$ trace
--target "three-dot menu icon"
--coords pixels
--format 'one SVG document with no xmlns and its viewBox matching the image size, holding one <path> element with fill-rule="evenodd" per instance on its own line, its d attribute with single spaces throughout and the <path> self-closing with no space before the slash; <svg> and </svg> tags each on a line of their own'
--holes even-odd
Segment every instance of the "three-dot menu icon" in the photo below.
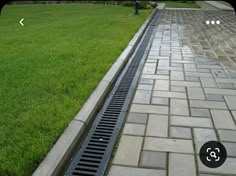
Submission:
<svg viewBox="0 0 236 176">
<path fill-rule="evenodd" d="M 214 24 L 212 25 L 216 24 L 220 24 L 220 21 L 219 20 L 215 21 L 214 20 L 210 21 L 208 20 L 207 19 L 206 24 L 210 25 L 208 24 Z"/>
</svg>

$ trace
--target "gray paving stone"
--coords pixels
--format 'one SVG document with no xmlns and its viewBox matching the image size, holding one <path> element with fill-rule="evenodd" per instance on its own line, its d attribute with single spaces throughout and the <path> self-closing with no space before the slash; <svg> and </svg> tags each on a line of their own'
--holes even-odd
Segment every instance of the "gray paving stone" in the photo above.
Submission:
<svg viewBox="0 0 236 176">
<path fill-rule="evenodd" d="M 143 78 L 140 80 L 140 84 L 148 84 L 153 85 L 154 84 L 154 80 L 152 79 L 147 79 Z"/>
<path fill-rule="evenodd" d="M 201 108 L 216 109 L 227 109 L 227 107 L 225 103 L 223 102 L 211 101 L 195 100 L 190 100 L 190 107 Z"/>
<path fill-rule="evenodd" d="M 155 83 L 154 90 L 163 90 L 168 91 L 169 89 L 169 80 L 156 80 Z"/>
<path fill-rule="evenodd" d="M 170 137 L 173 138 L 178 138 L 191 139 L 192 137 L 191 133 L 191 129 L 190 128 L 180 127 L 170 127 Z"/>
<path fill-rule="evenodd" d="M 171 91 L 178 92 L 186 92 L 186 88 L 185 87 L 177 86 L 171 86 Z"/>
<path fill-rule="evenodd" d="M 206 118 L 196 117 L 192 117 L 176 116 L 171 116 L 170 119 L 170 124 L 174 126 L 178 126 L 191 127 L 202 127 L 213 128 L 213 126 L 211 120 L 212 119 Z"/>
<path fill-rule="evenodd" d="M 146 136 L 161 137 L 168 137 L 168 116 L 162 115 L 149 115 L 147 127 L 146 134 Z"/>
<path fill-rule="evenodd" d="M 166 176 L 166 172 L 165 170 L 151 169 L 139 168 L 129 167 L 119 166 L 113 165 L 110 170 L 108 174 L 108 176 Z"/>
<path fill-rule="evenodd" d="M 207 100 L 210 101 L 222 101 L 223 103 L 224 99 L 222 95 L 212 94 L 206 94 Z"/>
<path fill-rule="evenodd" d="M 171 63 L 171 67 L 182 67 L 182 64 L 178 63 Z"/>
<path fill-rule="evenodd" d="M 215 130 L 213 129 L 208 129 L 198 128 L 194 128 L 193 130 L 194 142 L 196 147 L 196 151 L 198 155 L 200 150 L 200 149 L 204 143 L 209 142 L 207 141 L 212 141 L 212 140 L 216 141 L 217 139 L 215 132 Z"/>
<path fill-rule="evenodd" d="M 159 70 L 163 70 L 174 71 L 182 71 L 183 70 L 182 67 L 158 67 Z"/>
<path fill-rule="evenodd" d="M 218 174 L 221 175 L 227 174 L 231 176 L 235 176 L 236 170 L 236 158 L 230 158 L 228 157 L 225 162 L 221 167 L 215 168 L 211 168 L 204 166 L 200 160 L 200 159 L 197 155 L 198 161 L 199 170 L 201 173 L 205 172 L 203 173 L 216 174 L 218 176 Z"/>
<path fill-rule="evenodd" d="M 147 120 L 147 114 L 135 113 L 129 113 L 127 120 L 127 122 L 131 123 L 135 123 L 146 124 Z"/>
<path fill-rule="evenodd" d="M 197 170 L 196 172 L 195 160 L 194 155 L 179 154 L 171 153 L 170 152 L 169 159 L 169 176 L 196 176 Z"/>
<path fill-rule="evenodd" d="M 171 86 L 184 86 L 189 87 L 187 86 L 192 87 L 201 87 L 201 86 L 200 82 L 196 82 L 186 81 L 171 81 Z"/>
<path fill-rule="evenodd" d="M 143 136 L 144 136 L 145 130 L 145 125 L 143 124 L 138 124 L 126 123 L 123 131 L 123 134 L 128 135 Z"/>
<path fill-rule="evenodd" d="M 158 70 L 157 69 L 156 74 L 160 76 L 161 75 L 169 75 L 169 71 L 163 70 Z"/>
<path fill-rule="evenodd" d="M 201 174 L 198 176 L 222 176 L 224 175 L 220 175 L 216 174 L 218 175 L 206 174 Z"/>
<path fill-rule="evenodd" d="M 167 75 L 162 75 L 148 74 L 142 74 L 141 76 L 142 80 L 143 78 L 148 79 L 163 80 L 169 80 L 169 76 Z"/>
<path fill-rule="evenodd" d="M 235 121 L 236 123 L 236 111 L 231 111 L 232 114 Z"/>
<path fill-rule="evenodd" d="M 152 85 L 146 84 L 139 84 L 137 88 L 139 90 L 147 90 L 151 91 L 153 87 Z"/>
<path fill-rule="evenodd" d="M 182 71 L 171 71 L 171 80 L 184 80 L 184 75 Z"/>
<path fill-rule="evenodd" d="M 158 67 L 169 67 L 169 60 L 159 60 L 158 65 Z"/>
<path fill-rule="evenodd" d="M 187 88 L 188 92 L 188 98 L 191 99 L 205 100 L 205 96 L 202 88 L 194 87 L 189 87 Z"/>
<path fill-rule="evenodd" d="M 185 80 L 188 81 L 194 81 L 199 82 L 201 80 L 199 79 L 201 78 L 197 77 L 186 76 Z"/>
<path fill-rule="evenodd" d="M 196 67 L 203 69 L 222 69 L 222 67 L 220 66 L 215 65 L 217 66 L 214 65 L 211 65 L 205 64 L 207 65 L 199 65 Z"/>
<path fill-rule="evenodd" d="M 210 73 L 210 70 L 208 69 L 197 69 L 198 72 L 203 73 Z"/>
<path fill-rule="evenodd" d="M 212 74 L 210 73 L 206 73 L 192 72 L 185 72 L 185 76 L 198 77 L 204 77 L 211 78 L 212 76 Z"/>
<path fill-rule="evenodd" d="M 145 74 L 154 74 L 156 69 L 156 63 L 148 63 L 146 62 L 145 64 L 142 72 Z"/>
<path fill-rule="evenodd" d="M 209 88 L 205 88 L 205 93 L 209 94 L 213 94 L 228 95 L 236 95 L 236 90 L 227 89 L 223 89 Z"/>
<path fill-rule="evenodd" d="M 153 97 L 152 100 L 152 104 L 163 105 L 168 105 L 169 103 L 169 99 L 167 98 L 157 97 Z"/>
<path fill-rule="evenodd" d="M 143 151 L 141 155 L 140 164 L 141 167 L 150 168 L 164 168 L 165 170 L 167 163 L 166 165 L 167 159 L 167 153 L 165 152 L 159 152 L 147 151 Z"/>
<path fill-rule="evenodd" d="M 178 139 L 163 138 L 145 137 L 144 147 L 143 148 L 144 150 L 157 151 L 169 152 L 182 153 L 193 153 L 193 147 L 192 140 Z"/>
<path fill-rule="evenodd" d="M 226 89 L 234 89 L 235 88 L 233 84 L 231 83 L 218 83 L 219 87 L 219 88 Z"/>
<path fill-rule="evenodd" d="M 195 64 L 184 64 L 184 70 L 187 71 L 197 71 L 196 66 Z"/>
<path fill-rule="evenodd" d="M 214 124 L 217 129 L 236 129 L 236 126 L 231 115 L 228 110 L 211 110 L 211 112 Z"/>
<path fill-rule="evenodd" d="M 236 83 L 236 79 L 220 78 L 216 78 L 216 82 L 221 83 Z"/>
<path fill-rule="evenodd" d="M 154 91 L 153 94 L 154 97 L 158 97 L 173 98 L 177 98 L 186 99 L 186 93 L 177 92 L 163 91 Z"/>
<path fill-rule="evenodd" d="M 136 90 L 135 97 L 134 95 L 133 103 L 148 104 L 150 104 L 151 95 L 152 91 L 146 90 Z"/>
<path fill-rule="evenodd" d="M 236 157 L 236 143 L 223 142 L 222 144 L 225 146 L 227 153 L 227 157 Z"/>
<path fill-rule="evenodd" d="M 184 115 L 188 116 L 189 114 L 189 109 L 188 105 L 187 100 L 179 99 L 171 99 L 170 102 L 170 111 L 171 115 Z"/>
<path fill-rule="evenodd" d="M 236 110 L 236 96 L 224 96 L 225 99 L 228 106 L 230 110 Z"/>
<path fill-rule="evenodd" d="M 230 142 L 236 142 L 236 130 L 218 130 L 218 133 L 221 141 Z"/>
<path fill-rule="evenodd" d="M 142 113 L 146 113 L 161 114 L 168 114 L 168 106 L 164 106 L 150 105 L 144 105 L 136 104 L 132 104 L 130 110 L 130 112 Z"/>
<path fill-rule="evenodd" d="M 142 137 L 134 136 L 130 136 L 122 135 L 115 157 L 113 161 L 113 164 L 117 164 L 131 166 L 138 166 L 139 159 L 141 151 L 143 139 Z"/>
<path fill-rule="evenodd" d="M 203 87 L 208 88 L 217 88 L 217 85 L 214 79 L 212 78 L 205 78 L 201 77 L 200 79 Z"/>
<path fill-rule="evenodd" d="M 225 71 L 221 70 L 212 70 L 212 74 L 217 78 L 228 78 L 228 77 Z"/>
<path fill-rule="evenodd" d="M 174 63 L 178 63 L 189 64 L 194 64 L 195 62 L 191 60 L 178 60 L 172 59 L 173 64 Z"/>
<path fill-rule="evenodd" d="M 210 111 L 207 109 L 196 108 L 192 108 L 190 109 L 191 113 L 191 116 L 208 117 L 212 116 L 210 115 Z"/>
</svg>

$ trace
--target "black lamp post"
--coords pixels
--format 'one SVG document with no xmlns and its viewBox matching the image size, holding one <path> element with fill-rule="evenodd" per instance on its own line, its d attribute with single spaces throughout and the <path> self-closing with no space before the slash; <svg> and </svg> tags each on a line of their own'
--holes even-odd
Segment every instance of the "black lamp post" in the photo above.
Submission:
<svg viewBox="0 0 236 176">
<path fill-rule="evenodd" d="M 138 12 L 138 1 L 136 0 L 134 2 L 134 7 L 135 11 L 134 14 L 136 15 L 140 14 Z"/>
</svg>

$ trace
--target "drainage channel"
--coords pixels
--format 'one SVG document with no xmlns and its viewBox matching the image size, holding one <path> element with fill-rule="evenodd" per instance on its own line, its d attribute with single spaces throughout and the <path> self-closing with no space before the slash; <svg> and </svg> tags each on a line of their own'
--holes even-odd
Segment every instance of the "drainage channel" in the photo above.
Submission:
<svg viewBox="0 0 236 176">
<path fill-rule="evenodd" d="M 157 24 L 158 20 L 161 10 L 158 10 L 152 18 L 140 43 L 132 57 L 125 67 L 123 71 L 117 80 L 110 94 L 99 112 L 96 117 L 87 136 L 84 140 L 75 156 L 71 162 L 65 174 L 67 176 L 103 176 L 105 172 L 112 154 L 116 141 L 118 137 L 123 124 L 124 119 L 134 92 L 138 78 L 140 73 L 137 73 L 140 66 L 141 61 L 144 55 L 150 39 L 154 29 Z"/>
</svg>

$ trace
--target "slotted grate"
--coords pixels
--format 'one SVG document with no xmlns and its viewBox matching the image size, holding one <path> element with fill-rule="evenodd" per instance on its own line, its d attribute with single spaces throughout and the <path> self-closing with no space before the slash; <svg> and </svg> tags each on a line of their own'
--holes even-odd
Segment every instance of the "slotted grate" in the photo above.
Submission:
<svg viewBox="0 0 236 176">
<path fill-rule="evenodd" d="M 86 137 L 76 155 L 71 162 L 65 174 L 67 176 L 103 176 L 105 172 L 114 147 L 116 140 L 118 136 L 123 123 L 124 118 L 129 106 L 135 87 L 138 75 L 137 72 L 142 58 L 146 49 L 151 36 L 155 25 L 157 25 L 158 16 L 161 14 L 159 10 L 154 16 L 150 22 L 142 41 L 137 50 L 131 62 L 127 64 L 123 71 L 116 82 L 111 92 L 100 111 L 97 115 L 88 134 L 88 136 Z"/>
</svg>

